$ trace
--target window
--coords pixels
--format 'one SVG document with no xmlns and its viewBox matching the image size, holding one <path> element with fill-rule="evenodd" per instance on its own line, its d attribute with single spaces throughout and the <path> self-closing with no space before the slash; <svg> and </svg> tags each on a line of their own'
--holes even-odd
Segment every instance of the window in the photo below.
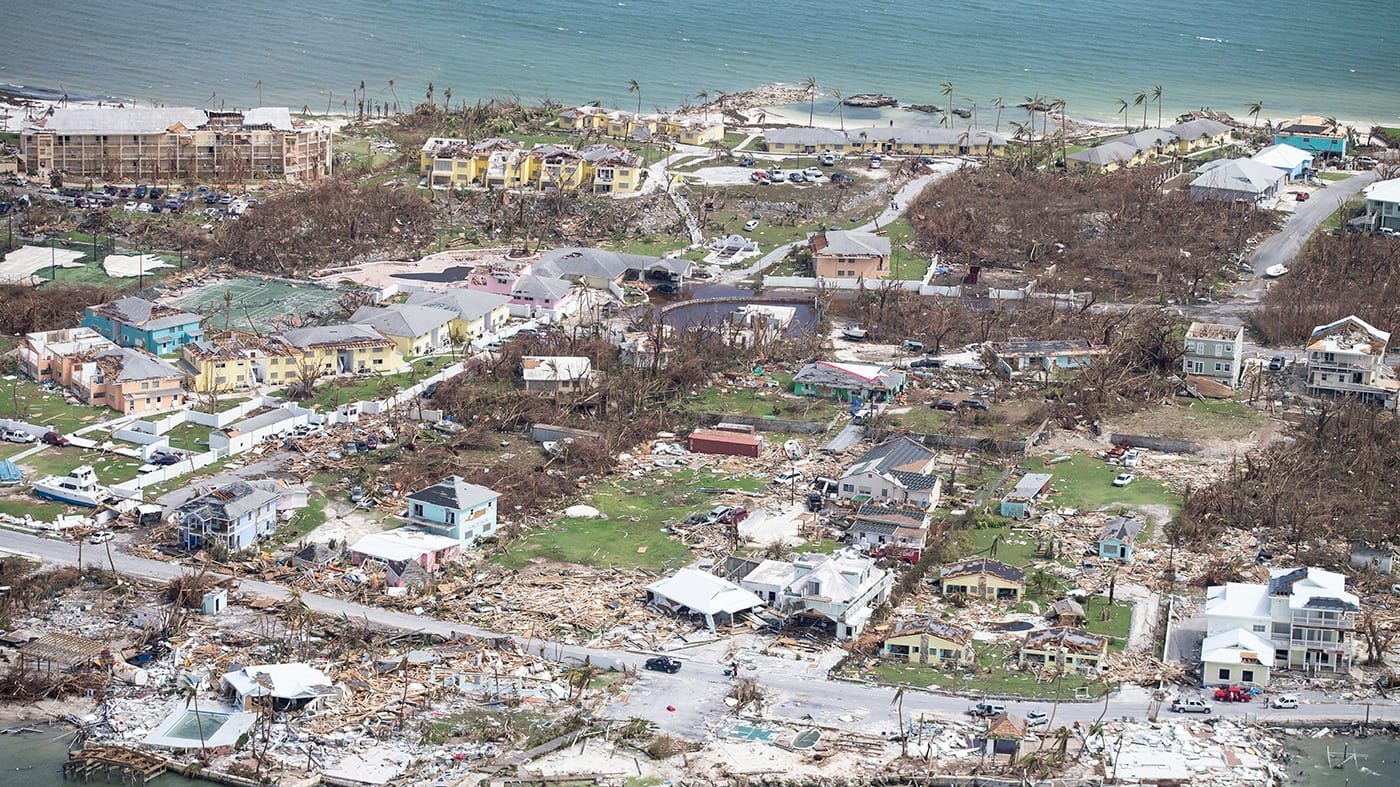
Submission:
<svg viewBox="0 0 1400 787">
<path fill-rule="evenodd" d="M 456 512 L 450 511 L 445 512 L 445 520 L 447 524 L 456 524 Z"/>
<path fill-rule="evenodd" d="M 1231 670 L 1228 668 L 1221 668 L 1218 672 L 1218 680 L 1229 681 L 1231 678 Z"/>
<path fill-rule="evenodd" d="M 850 493 L 854 492 L 854 484 L 842 484 L 841 489 L 844 492 Z"/>
<path fill-rule="evenodd" d="M 1241 677 L 1241 682 L 1251 683 L 1254 682 L 1254 670 L 1242 670 Z"/>
<path fill-rule="evenodd" d="M 1267 629 L 1267 624 L 1253 624 L 1252 629 L 1253 633 L 1266 633 Z"/>
<path fill-rule="evenodd" d="M 421 518 L 424 514 L 424 510 L 421 503 L 414 503 L 412 509 L 413 507 L 413 515 Z"/>
<path fill-rule="evenodd" d="M 1218 373 L 1223 371 L 1221 363 L 1217 362 L 1214 365 L 1214 371 Z"/>
</svg>

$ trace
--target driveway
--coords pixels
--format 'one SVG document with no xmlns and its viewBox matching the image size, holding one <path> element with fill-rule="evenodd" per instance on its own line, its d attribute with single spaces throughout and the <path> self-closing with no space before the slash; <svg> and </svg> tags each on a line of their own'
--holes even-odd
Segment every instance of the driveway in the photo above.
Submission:
<svg viewBox="0 0 1400 787">
<path fill-rule="evenodd" d="M 1256 277 L 1255 281 L 1241 291 L 1241 295 L 1257 298 L 1264 292 L 1264 271 L 1275 265 L 1290 265 L 1307 240 L 1339 207 L 1377 179 L 1377 173 L 1373 170 L 1356 174 L 1344 181 L 1330 182 L 1328 186 L 1315 192 L 1309 200 L 1300 204 L 1277 233 L 1263 241 L 1254 251 L 1250 259 Z"/>
</svg>

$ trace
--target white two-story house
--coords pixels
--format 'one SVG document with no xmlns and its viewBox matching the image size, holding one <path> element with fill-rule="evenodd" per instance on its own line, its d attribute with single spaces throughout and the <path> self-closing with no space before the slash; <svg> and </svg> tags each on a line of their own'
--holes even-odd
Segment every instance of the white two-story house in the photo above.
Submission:
<svg viewBox="0 0 1400 787">
<path fill-rule="evenodd" d="M 1184 339 L 1183 372 L 1188 375 L 1201 376 L 1233 388 L 1237 387 L 1240 379 L 1244 340 L 1244 327 L 1212 323 L 1192 322 Z"/>
<path fill-rule="evenodd" d="M 1203 649 L 1203 682 L 1209 685 L 1236 683 L 1266 685 L 1269 670 L 1284 669 L 1318 672 L 1341 672 L 1350 669 L 1354 654 L 1355 620 L 1360 608 L 1358 596 L 1346 591 L 1344 575 L 1316 568 L 1272 569 L 1268 584 L 1234 583 L 1208 588 L 1206 607 L 1207 635 Z"/>
<path fill-rule="evenodd" d="M 888 599 L 893 583 L 893 573 L 877 566 L 874 561 L 848 548 L 834 554 L 804 553 L 798 555 L 790 562 L 767 559 L 754 566 L 750 562 L 738 583 L 740 587 L 755 594 L 773 608 L 791 615 L 805 615 L 831 624 L 837 637 L 844 640 L 854 639 L 861 633 L 876 607 Z"/>
<path fill-rule="evenodd" d="M 915 441 L 903 436 L 892 438 L 870 449 L 846 470 L 839 479 L 837 493 L 841 499 L 903 507 L 914 507 L 926 510 L 936 506 L 941 496 L 941 479 L 933 474 L 938 454 Z"/>
<path fill-rule="evenodd" d="M 1354 396 L 1364 402 L 1395 410 L 1400 394 L 1400 383 L 1394 370 L 1385 363 L 1389 334 L 1352 315 L 1313 329 L 1308 345 L 1308 394 L 1316 396 Z"/>
</svg>

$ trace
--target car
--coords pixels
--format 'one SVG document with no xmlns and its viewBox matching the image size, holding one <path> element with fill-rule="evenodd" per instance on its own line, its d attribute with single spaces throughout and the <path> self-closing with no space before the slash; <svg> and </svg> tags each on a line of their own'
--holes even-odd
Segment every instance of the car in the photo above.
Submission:
<svg viewBox="0 0 1400 787">
<path fill-rule="evenodd" d="M 817 167 L 807 167 L 801 172 L 805 177 L 811 180 L 815 180 L 821 178 L 824 174 L 822 170 Z"/>
<path fill-rule="evenodd" d="M 152 212 L 152 207 L 150 203 L 142 202 L 136 204 L 136 212 L 147 213 Z"/>
<path fill-rule="evenodd" d="M 743 225 L 744 231 L 748 232 L 752 232 L 759 226 L 760 222 L 758 219 L 750 219 Z"/>
<path fill-rule="evenodd" d="M 179 455 L 169 452 L 159 451 L 152 454 L 148 460 L 148 463 L 159 466 L 171 466 L 179 463 L 182 459 Z"/>
<path fill-rule="evenodd" d="M 942 365 L 942 361 L 937 358 L 922 358 L 914 361 L 909 364 L 910 368 L 940 368 Z"/>
<path fill-rule="evenodd" d="M 823 152 L 818 157 L 818 161 L 821 166 L 833 166 L 836 162 L 836 157 L 834 153 L 828 152 Z"/>
<path fill-rule="evenodd" d="M 882 157 L 879 155 L 872 155 L 869 162 L 869 169 L 878 169 L 882 168 Z"/>
<path fill-rule="evenodd" d="M 1041 726 L 1047 724 L 1049 719 L 1049 715 L 1043 711 L 1036 710 L 1028 712 L 1025 716 L 1026 722 L 1029 727 Z"/>
<path fill-rule="evenodd" d="M 751 173 L 750 178 L 752 182 L 759 184 L 767 184 L 771 182 L 771 177 L 766 171 L 760 170 L 756 170 Z"/>
<path fill-rule="evenodd" d="M 738 166 L 743 167 L 750 167 L 755 166 L 756 160 L 753 156 L 746 154 L 738 158 Z"/>
<path fill-rule="evenodd" d="M 924 350 L 924 343 L 916 340 L 904 339 L 901 344 L 902 349 L 907 352 L 920 353 Z"/>
<path fill-rule="evenodd" d="M 647 659 L 644 665 L 647 670 L 663 672 L 674 674 L 681 670 L 682 662 L 674 658 L 662 656 L 658 656 Z"/>
<path fill-rule="evenodd" d="M 736 525 L 743 521 L 749 516 L 749 512 L 742 506 L 730 507 L 727 512 L 720 517 L 718 521 L 723 524 Z"/>
<path fill-rule="evenodd" d="M 853 177 L 844 173 L 839 172 L 831 174 L 830 181 L 833 184 L 850 184 L 854 182 Z"/>
<path fill-rule="evenodd" d="M 809 492 L 806 497 L 806 509 L 810 512 L 821 512 L 825 506 L 825 500 L 822 494 L 815 492 Z"/>
<path fill-rule="evenodd" d="M 219 196 L 213 193 L 209 193 L 204 197 L 204 201 L 206 205 L 214 205 L 218 204 L 219 200 Z"/>
<path fill-rule="evenodd" d="M 43 443 L 54 446 L 65 446 L 70 443 L 69 439 L 65 437 L 61 434 L 55 431 L 49 431 L 44 434 L 41 439 Z"/>
<path fill-rule="evenodd" d="M 1400 229 L 1385 227 L 1376 229 L 1374 234 L 1378 234 L 1384 237 L 1395 238 L 1400 238 Z"/>
<path fill-rule="evenodd" d="M 1378 160 L 1370 156 L 1361 156 L 1356 159 L 1356 164 L 1360 166 L 1374 167 L 1380 163 Z"/>
<path fill-rule="evenodd" d="M 788 180 L 792 183 L 804 183 L 808 181 L 802 171 L 794 171 L 788 174 Z"/>
<path fill-rule="evenodd" d="M 220 196 L 218 200 L 220 204 L 225 205 L 229 205 L 234 202 L 234 196 L 230 194 L 225 193 Z"/>
<path fill-rule="evenodd" d="M 1120 465 L 1124 467 L 1136 467 L 1141 463 L 1142 450 L 1137 448 L 1132 448 L 1125 453 L 1120 461 Z"/>
<path fill-rule="evenodd" d="M 155 200 L 161 199 L 165 193 L 165 190 L 161 187 L 152 187 L 150 190 L 148 195 L 150 199 Z"/>
<path fill-rule="evenodd" d="M 770 170 L 769 172 L 770 182 L 777 183 L 785 182 L 787 179 L 787 175 L 781 170 Z"/>
<path fill-rule="evenodd" d="M 35 442 L 36 438 L 31 434 L 20 430 L 7 429 L 0 432 L 0 439 L 6 442 L 19 443 L 26 443 Z"/>
<path fill-rule="evenodd" d="M 931 407 L 934 409 L 950 412 L 954 412 L 958 410 L 958 404 L 951 400 L 944 399 L 932 404 Z"/>
<path fill-rule="evenodd" d="M 1297 709 L 1300 705 L 1298 696 L 1289 694 L 1283 694 L 1271 698 L 1269 705 L 1270 708 L 1281 709 Z"/>
<path fill-rule="evenodd" d="M 681 285 L 673 282 L 664 282 L 656 286 L 655 290 L 660 293 L 666 295 L 675 295 L 681 293 Z"/>
<path fill-rule="evenodd" d="M 132 196 L 132 189 L 129 187 L 121 187 L 118 192 L 118 196 L 122 198 L 127 198 Z"/>
<path fill-rule="evenodd" d="M 132 201 L 128 201 L 123 205 L 123 210 L 127 212 L 136 212 L 139 203 Z"/>
<path fill-rule="evenodd" d="M 801 473 L 795 470 L 788 470 L 780 473 L 774 477 L 772 483 L 776 485 L 785 486 L 791 485 L 801 480 Z"/>
<path fill-rule="evenodd" d="M 1283 356 L 1275 356 L 1270 359 L 1268 366 L 1269 371 L 1274 372 L 1283 370 L 1287 364 L 1287 359 Z"/>
<path fill-rule="evenodd" d="M 1006 712 L 1006 707 L 1003 703 L 995 702 L 979 702 L 967 711 L 968 714 L 975 717 L 989 717 L 1004 713 Z"/>
<path fill-rule="evenodd" d="M 110 541 L 114 538 L 114 534 L 111 531 L 105 530 L 92 533 L 88 539 L 89 543 L 96 544 L 102 544 Z"/>
<path fill-rule="evenodd" d="M 1212 711 L 1210 706 L 1200 697 L 1177 697 L 1171 704 L 1169 709 L 1173 712 L 1182 713 L 1197 713 L 1210 714 Z"/>
<path fill-rule="evenodd" d="M 134 190 L 133 195 L 138 200 L 146 198 L 148 191 L 148 187 L 143 184 L 138 184 Z"/>
<path fill-rule="evenodd" d="M 959 402 L 959 409 L 973 409 L 983 411 L 988 411 L 989 407 L 985 402 L 979 399 L 966 399 Z"/>
<path fill-rule="evenodd" d="M 935 160 L 932 156 L 925 155 L 921 155 L 918 159 L 918 163 L 926 165 L 931 165 L 937 162 Z"/>
<path fill-rule="evenodd" d="M 1115 487 L 1125 487 L 1135 480 L 1135 476 L 1130 473 L 1120 473 L 1113 479 L 1112 484 Z"/>
</svg>

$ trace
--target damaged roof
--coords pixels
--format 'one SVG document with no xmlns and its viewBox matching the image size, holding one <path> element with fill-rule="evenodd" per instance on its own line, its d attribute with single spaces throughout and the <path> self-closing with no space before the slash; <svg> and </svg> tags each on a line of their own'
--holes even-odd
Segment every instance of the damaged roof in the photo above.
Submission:
<svg viewBox="0 0 1400 787">
<path fill-rule="evenodd" d="M 1103 352 L 1103 347 L 1096 347 L 1085 339 L 1041 340 L 1032 340 L 1021 338 L 1014 338 L 999 342 L 994 342 L 989 345 L 994 354 L 1003 358 L 1023 357 L 1028 358 L 1041 358 L 1098 354 Z"/>
<path fill-rule="evenodd" d="M 871 448 L 843 473 L 843 477 L 867 472 L 890 475 L 899 472 L 923 475 L 936 457 L 936 453 L 919 443 L 905 436 L 895 436 Z"/>
<path fill-rule="evenodd" d="M 1099 534 L 1099 540 L 1116 540 L 1120 542 L 1127 543 L 1134 541 L 1145 524 L 1144 520 L 1134 517 L 1119 516 L 1109 520 L 1103 527 Z"/>
<path fill-rule="evenodd" d="M 1080 654 L 1104 653 L 1108 644 L 1108 638 L 1069 626 L 1058 626 L 1036 631 L 1028 632 L 1023 647 L 1030 650 L 1045 651 L 1062 649 L 1066 652 Z"/>
<path fill-rule="evenodd" d="M 904 373 L 889 366 L 885 365 L 829 361 L 818 361 L 805 365 L 793 378 L 794 382 L 823 387 L 852 388 L 894 388 L 903 384 L 907 378 Z"/>
<path fill-rule="evenodd" d="M 179 309 L 155 303 L 139 297 L 125 297 L 90 308 L 94 314 L 100 315 L 121 323 L 146 330 L 156 330 L 199 322 L 203 319 L 201 315 L 185 312 Z"/>
<path fill-rule="evenodd" d="M 972 630 L 948 622 L 935 619 L 931 617 L 925 617 L 900 623 L 895 627 L 891 636 L 896 637 L 914 634 L 926 634 L 959 644 L 966 645 L 972 641 L 973 635 Z"/>
<path fill-rule="evenodd" d="M 189 518 L 207 522 L 214 521 L 235 522 L 244 516 L 278 500 L 279 494 L 270 490 L 257 488 L 244 481 L 235 481 L 191 499 L 174 510 L 182 519 Z"/>
<path fill-rule="evenodd" d="M 131 381 L 180 379 L 185 376 L 173 366 L 155 357 L 130 348 L 120 347 L 103 351 L 87 356 L 91 361 L 96 364 L 108 381 L 122 382 Z"/>
<path fill-rule="evenodd" d="M 940 567 L 940 577 L 945 580 L 958 577 L 984 574 L 989 574 L 1014 583 L 1024 583 L 1026 573 L 1021 569 L 988 557 L 979 557 L 954 562 Z"/>
<path fill-rule="evenodd" d="M 408 304 L 397 304 L 387 307 L 361 306 L 350 316 L 350 323 L 371 326 L 387 336 L 395 337 L 414 338 L 423 336 L 451 322 L 456 316 L 454 312 L 439 308 Z"/>
<path fill-rule="evenodd" d="M 354 347 L 392 346 L 393 342 L 372 327 L 366 325 L 346 324 L 332 325 L 291 329 L 284 332 L 281 336 L 294 346 L 303 349 L 318 347 Z"/>
</svg>

